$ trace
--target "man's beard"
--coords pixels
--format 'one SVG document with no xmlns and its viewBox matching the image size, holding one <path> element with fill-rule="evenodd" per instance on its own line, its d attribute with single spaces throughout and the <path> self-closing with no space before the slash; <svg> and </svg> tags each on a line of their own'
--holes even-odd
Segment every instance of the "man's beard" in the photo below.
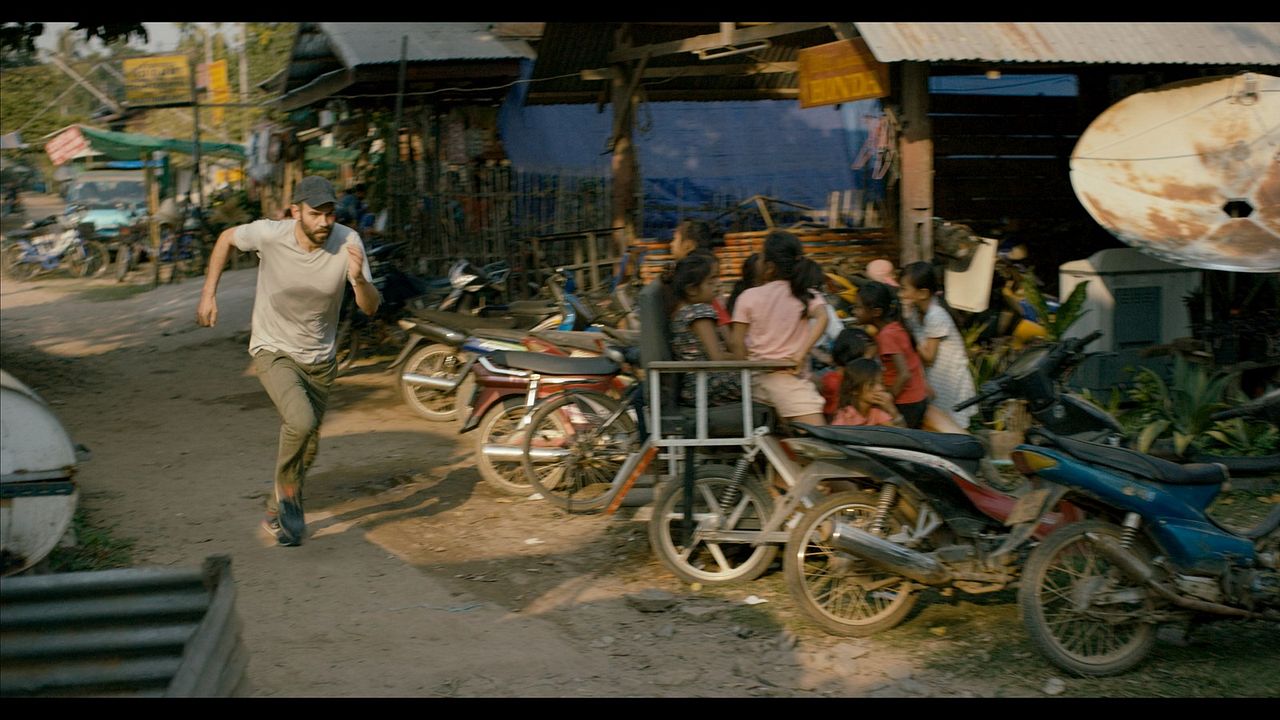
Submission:
<svg viewBox="0 0 1280 720">
<path fill-rule="evenodd" d="M 307 228 L 304 223 L 302 228 L 305 236 L 308 238 L 313 245 L 318 246 L 323 245 L 331 232 L 331 228 L 325 230 L 323 236 L 319 236 L 317 231 Z"/>
</svg>

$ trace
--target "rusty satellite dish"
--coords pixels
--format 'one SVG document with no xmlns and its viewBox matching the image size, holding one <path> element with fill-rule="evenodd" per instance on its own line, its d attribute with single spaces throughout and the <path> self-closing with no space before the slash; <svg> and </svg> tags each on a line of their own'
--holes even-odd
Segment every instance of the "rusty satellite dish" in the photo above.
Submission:
<svg viewBox="0 0 1280 720">
<path fill-rule="evenodd" d="M 1254 73 L 1179 82 L 1131 95 L 1104 111 L 1082 134 L 1071 156 L 1071 181 L 1078 199 L 1098 223 L 1125 243 L 1159 259 L 1173 263 L 1206 269 L 1248 272 L 1280 272 L 1280 78 Z"/>
</svg>

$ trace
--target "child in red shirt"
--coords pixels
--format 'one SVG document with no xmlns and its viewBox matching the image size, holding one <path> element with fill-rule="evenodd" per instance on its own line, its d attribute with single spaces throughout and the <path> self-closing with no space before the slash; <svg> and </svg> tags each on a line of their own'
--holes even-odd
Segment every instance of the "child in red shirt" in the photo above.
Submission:
<svg viewBox="0 0 1280 720">
<path fill-rule="evenodd" d="M 874 326 L 877 331 L 875 338 L 883 370 L 883 382 L 910 428 L 920 428 L 928 405 L 928 387 L 925 380 L 923 365 L 900 318 L 896 295 L 890 287 L 882 283 L 870 282 L 859 288 L 853 316 L 861 324 Z"/>
<path fill-rule="evenodd" d="M 840 387 L 839 408 L 834 414 L 831 424 L 856 426 L 875 425 L 904 426 L 904 419 L 882 383 L 882 372 L 876 361 L 859 357 L 848 363 L 844 369 L 842 382 Z"/>
<path fill-rule="evenodd" d="M 840 405 L 839 398 L 844 369 L 849 363 L 858 358 L 866 358 L 874 360 L 878 355 L 877 347 L 873 338 L 862 328 L 846 328 L 839 333 L 832 346 L 831 354 L 835 367 L 823 374 L 819 382 L 820 391 L 825 400 L 824 413 L 828 418 L 832 417 Z"/>
</svg>

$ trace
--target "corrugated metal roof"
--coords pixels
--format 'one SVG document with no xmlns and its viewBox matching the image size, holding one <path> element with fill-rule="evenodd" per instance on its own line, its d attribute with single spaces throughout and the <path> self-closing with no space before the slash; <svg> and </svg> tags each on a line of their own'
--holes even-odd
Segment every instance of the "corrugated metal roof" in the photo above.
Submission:
<svg viewBox="0 0 1280 720">
<path fill-rule="evenodd" d="M 348 68 L 371 64 L 396 63 L 400 61 L 402 37 L 408 36 L 407 61 L 412 62 L 475 59 L 532 59 L 536 56 L 525 41 L 499 38 L 490 31 L 490 23 L 326 23 L 319 24 L 334 51 Z"/>
<path fill-rule="evenodd" d="M 1069 62 L 1074 63 L 1249 65 L 1280 65 L 1280 23 L 1156 23 L 1004 22 L 997 23 L 887 22 L 854 24 L 880 62 L 915 61 Z"/>
</svg>

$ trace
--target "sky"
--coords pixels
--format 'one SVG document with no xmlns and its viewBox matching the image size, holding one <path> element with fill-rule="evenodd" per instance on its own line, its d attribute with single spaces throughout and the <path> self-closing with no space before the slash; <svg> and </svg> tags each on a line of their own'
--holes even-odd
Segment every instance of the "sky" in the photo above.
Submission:
<svg viewBox="0 0 1280 720">
<path fill-rule="evenodd" d="M 154 53 L 170 52 L 176 48 L 179 36 L 176 24 L 159 22 L 143 22 L 149 34 L 148 42 L 141 46 Z M 58 33 L 62 30 L 75 26 L 75 22 L 45 22 L 43 34 L 36 39 L 36 48 L 52 50 L 55 46 Z M 95 49 L 101 49 L 102 45 L 96 38 L 90 46 Z M 138 41 L 134 39 L 132 44 L 139 45 Z M 227 23 L 222 28 L 227 30 Z"/>
</svg>

